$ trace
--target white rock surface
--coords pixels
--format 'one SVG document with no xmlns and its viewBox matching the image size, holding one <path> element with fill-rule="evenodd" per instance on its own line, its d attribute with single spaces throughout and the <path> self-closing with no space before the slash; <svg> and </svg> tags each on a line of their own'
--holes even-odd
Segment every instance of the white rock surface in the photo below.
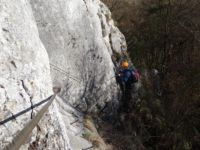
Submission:
<svg viewBox="0 0 200 150">
<path fill-rule="evenodd" d="M 0 93 L 0 108 L 1 120 L 9 116 L 13 113 L 15 113 L 28 107 L 32 104 L 30 103 L 31 99 L 33 103 L 37 102 L 39 99 L 43 99 L 51 94 L 51 85 L 48 56 L 44 47 L 39 38 L 37 28 L 32 13 L 31 8 L 28 2 L 23 0 L 16 2 L 13 0 L 0 0 L 0 48 L 1 46 L 0 55 L 0 86 L 1 84 Z M 7 142 L 11 142 L 10 141 L 15 133 L 22 128 L 25 122 L 16 120 L 7 124 L 4 126 L 0 126 L 0 130 L 1 134 L 0 139 L 0 147 Z M 20 118 L 20 120 L 30 120 L 30 114 L 28 114 Z"/>
<path fill-rule="evenodd" d="M 63 89 L 60 95 L 62 98 L 56 98 L 49 110 L 35 129 L 30 137 L 28 137 L 25 145 L 20 148 L 24 150 L 30 149 L 65 150 L 71 149 L 76 150 L 80 150 L 91 146 L 91 144 L 82 138 L 82 132 L 83 126 L 81 122 L 82 118 L 82 114 L 69 105 L 77 105 L 82 111 L 95 111 L 104 106 L 105 102 L 112 100 L 117 101 L 118 97 L 117 86 L 114 76 L 113 64 L 111 58 L 112 53 L 115 51 L 120 52 L 122 48 L 126 48 L 125 38 L 114 25 L 110 12 L 105 5 L 98 0 L 6 0 L 0 0 L 0 96 L 0 121 L 10 116 L 31 106 L 31 103 L 35 104 L 51 95 L 52 83 L 55 85 L 61 85 Z M 13 138 L 30 120 L 31 112 L 26 114 L 17 118 L 17 119 L 0 126 L 0 149 L 2 149 L 11 142 Z M 77 123 L 70 124 L 77 119 L 76 115 L 80 119 Z M 42 106 L 34 110 L 35 115 Z"/>
<path fill-rule="evenodd" d="M 49 97 L 52 93 L 52 86 L 51 82 L 50 73 L 49 61 L 47 53 L 40 39 L 34 17 L 33 16 L 30 4 L 27 0 L 0 0 L 0 48 L 1 46 L 0 55 L 0 120 L 3 120 L 9 117 L 13 114 L 15 114 L 31 106 L 31 100 L 33 104 L 34 104 L 45 98 Z M 31 118 L 30 112 L 17 118 L 17 119 L 0 126 L 0 149 L 3 149 L 7 144 L 11 142 L 13 138 L 27 123 Z M 53 108 L 48 115 L 41 124 L 42 124 L 44 128 L 41 127 L 44 136 L 49 132 L 55 132 L 60 127 L 56 125 L 61 123 L 54 124 L 58 118 L 54 113 L 51 113 L 55 110 Z M 49 147 L 56 143 L 61 146 L 69 141 L 65 136 L 64 140 L 61 135 L 52 134 L 50 133 L 51 137 L 48 141 Z M 27 137 L 27 142 L 33 141 L 33 139 Z M 33 138 L 35 137 L 37 132 L 33 131 Z M 42 137 L 40 137 L 39 142 L 42 142 Z M 67 144 L 65 149 L 69 147 Z M 63 133 L 60 130 L 59 133 Z"/>
<path fill-rule="evenodd" d="M 37 149 L 38 150 L 44 150 L 42 149 L 49 150 L 80 150 L 85 149 L 92 146 L 93 145 L 82 137 L 84 129 L 82 122 L 83 120 L 83 114 L 72 107 L 62 99 L 58 97 L 57 96 L 55 100 L 53 103 L 50 107 L 48 112 L 47 113 L 42 119 L 38 125 L 34 130 L 30 142 L 26 144 L 21 147 L 21 150 L 27 150 L 28 148 L 32 148 L 33 150 Z"/>
<path fill-rule="evenodd" d="M 31 0 L 31 3 L 38 26 L 41 40 L 42 40 L 48 52 L 50 59 L 52 76 L 55 84 L 61 84 L 64 88 L 61 96 L 65 99 L 69 100 L 73 105 L 79 105 L 80 108 L 85 111 L 90 110 L 97 102 L 99 107 L 104 106 L 105 101 L 109 101 L 117 98 L 117 85 L 114 77 L 113 64 L 111 58 L 113 51 L 120 51 L 123 44 L 126 48 L 125 38 L 114 25 L 110 12 L 104 4 L 98 0 L 61 0 L 57 1 L 53 0 Z M 92 110 L 96 110 L 94 106 Z"/>
</svg>

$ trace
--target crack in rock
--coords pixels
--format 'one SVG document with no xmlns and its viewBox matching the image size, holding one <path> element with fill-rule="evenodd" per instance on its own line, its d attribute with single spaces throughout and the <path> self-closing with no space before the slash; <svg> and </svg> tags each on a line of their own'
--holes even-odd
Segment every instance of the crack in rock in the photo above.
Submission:
<svg viewBox="0 0 200 150">
<path fill-rule="evenodd" d="M 17 68 L 16 63 L 13 61 L 9 62 L 16 68 Z"/>
<path fill-rule="evenodd" d="M 87 12 L 89 12 L 89 11 L 86 0 L 83 0 L 83 2 L 84 2 L 86 6 Z"/>
<path fill-rule="evenodd" d="M 25 91 L 29 97 L 30 99 L 31 106 L 32 110 L 31 115 L 31 120 L 33 117 L 33 112 L 34 108 L 33 107 L 33 103 L 32 98 L 33 100 L 33 94 L 32 96 L 29 90 L 26 86 L 23 80 L 21 80 L 22 86 Z"/>
</svg>

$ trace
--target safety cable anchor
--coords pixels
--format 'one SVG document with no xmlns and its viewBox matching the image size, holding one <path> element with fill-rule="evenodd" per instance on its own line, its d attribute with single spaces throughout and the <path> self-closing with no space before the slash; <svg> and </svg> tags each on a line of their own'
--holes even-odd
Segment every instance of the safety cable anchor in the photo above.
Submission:
<svg viewBox="0 0 200 150">
<path fill-rule="evenodd" d="M 11 112 L 12 117 L 11 118 L 12 120 L 16 120 L 16 118 L 14 114 L 12 113 Z"/>
</svg>

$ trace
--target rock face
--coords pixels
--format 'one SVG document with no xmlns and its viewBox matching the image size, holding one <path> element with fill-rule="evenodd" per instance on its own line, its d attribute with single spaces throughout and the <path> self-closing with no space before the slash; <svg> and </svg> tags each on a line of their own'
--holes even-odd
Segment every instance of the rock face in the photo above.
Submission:
<svg viewBox="0 0 200 150">
<path fill-rule="evenodd" d="M 120 52 L 122 46 L 126 48 L 125 38 L 114 25 L 110 12 L 105 5 L 98 0 L 17 0 L 0 0 L 0 7 L 0 83 L 0 121 L 18 112 L 23 110 L 40 101 L 52 95 L 52 84 L 62 86 L 61 98 L 57 97 L 47 113 L 27 140 L 25 145 L 20 149 L 52 149 L 56 150 L 69 149 L 76 149 L 86 148 L 91 145 L 81 137 L 82 132 L 82 127 L 81 123 L 70 124 L 78 118 L 80 122 L 82 116 L 79 112 L 68 105 L 73 105 L 84 111 L 97 111 L 105 105 L 105 102 L 112 100 L 117 100 L 118 88 L 114 76 L 113 64 L 111 58 L 113 51 Z M 0 126 L 0 149 L 3 149 L 13 138 L 31 119 L 31 111 L 12 121 Z M 35 115 L 42 106 L 34 110 Z"/>
<path fill-rule="evenodd" d="M 64 88 L 61 96 L 73 104 L 77 105 L 84 111 L 93 110 L 94 104 L 98 102 L 98 106 L 102 107 L 107 100 L 116 99 L 117 87 L 114 76 L 113 67 L 114 67 L 111 58 L 111 54 L 115 51 L 121 51 L 121 45 L 127 46 L 126 45 L 124 37 L 114 25 L 110 12 L 105 5 L 98 0 L 61 0 L 57 1 L 53 0 L 31 0 L 31 3 L 39 30 L 40 37 L 48 52 L 50 58 L 52 78 L 55 84 L 61 84 Z"/>
<path fill-rule="evenodd" d="M 52 94 L 51 90 L 52 86 L 51 82 L 49 65 L 49 61 L 47 53 L 39 37 L 36 23 L 35 23 L 30 4 L 24 0 L 20 0 L 16 2 L 15 0 L 0 0 L 0 48 L 1 46 L 0 55 L 0 119 L 2 120 L 26 108 L 31 106 L 31 103 L 36 103 L 40 100 L 46 98 Z M 15 134 L 22 129 L 25 124 L 30 120 L 31 114 L 27 113 L 26 115 L 20 117 L 15 120 L 8 123 L 0 127 L 0 150 L 5 145 L 10 142 Z"/>
</svg>

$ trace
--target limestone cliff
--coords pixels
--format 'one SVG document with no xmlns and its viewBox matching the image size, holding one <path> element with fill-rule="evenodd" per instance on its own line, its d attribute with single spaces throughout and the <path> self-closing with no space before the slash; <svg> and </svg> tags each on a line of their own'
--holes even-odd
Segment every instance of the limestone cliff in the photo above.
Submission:
<svg viewBox="0 0 200 150">
<path fill-rule="evenodd" d="M 115 81 L 113 69 L 113 64 L 111 60 L 111 54 L 115 51 L 121 51 L 121 45 L 126 45 L 124 37 L 114 25 L 110 12 L 105 5 L 98 0 L 61 0 L 57 1 L 53 0 L 31 0 L 32 6 L 38 27 L 41 39 L 47 50 L 50 58 L 52 78 L 55 84 L 61 84 L 64 88 L 61 96 L 73 104 L 79 105 L 80 108 L 85 111 L 91 108 L 93 104 L 97 102 L 97 100 L 100 107 L 106 102 L 114 98 L 116 99 L 116 92 L 117 87 Z"/>
<path fill-rule="evenodd" d="M 110 12 L 105 5 L 98 0 L 16 0 L 0 0 L 0 7 L 0 83 L 0 121 L 5 119 L 22 110 L 52 95 L 52 84 L 62 86 L 62 91 L 60 95 L 53 103 L 48 112 L 41 121 L 30 137 L 27 137 L 26 144 L 20 149 L 52 149 L 56 150 L 73 149 L 77 150 L 91 145 L 81 137 L 82 131 L 82 127 L 81 123 L 70 124 L 76 120 L 77 115 L 81 121 L 82 114 L 69 106 L 73 105 L 84 111 L 95 111 L 104 106 L 106 101 L 117 100 L 118 88 L 114 76 L 113 64 L 111 58 L 113 51 L 120 52 L 122 45 L 126 47 L 125 38 L 114 25 Z M 3 149 L 13 138 L 31 119 L 31 111 L 5 124 L 0 126 L 0 149 Z M 36 114 L 42 106 L 33 110 L 32 115 Z"/>
</svg>

